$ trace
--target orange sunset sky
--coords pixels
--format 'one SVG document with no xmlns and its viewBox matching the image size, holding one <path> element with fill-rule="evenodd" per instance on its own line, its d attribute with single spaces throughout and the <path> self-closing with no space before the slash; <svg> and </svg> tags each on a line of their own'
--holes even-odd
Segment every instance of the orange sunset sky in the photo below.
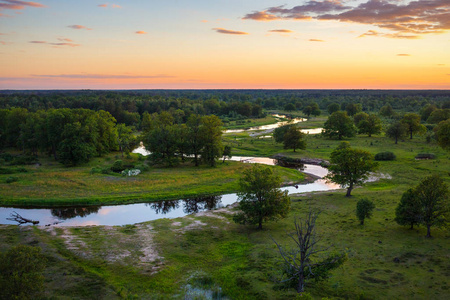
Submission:
<svg viewBox="0 0 450 300">
<path fill-rule="evenodd" d="M 251 88 L 284 89 L 450 89 L 450 0 L 434 0 L 412 1 L 406 0 L 308 1 L 264 0 L 254 1 L 240 0 L 162 1 L 116 0 L 109 2 L 90 0 L 44 0 L 32 1 L 0 0 L 0 89 L 199 89 L 222 88 L 229 89 Z"/>
</svg>

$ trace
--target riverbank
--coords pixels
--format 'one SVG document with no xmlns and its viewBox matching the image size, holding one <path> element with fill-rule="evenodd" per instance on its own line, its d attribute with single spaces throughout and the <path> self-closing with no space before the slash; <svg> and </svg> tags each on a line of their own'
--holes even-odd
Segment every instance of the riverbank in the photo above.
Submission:
<svg viewBox="0 0 450 300">
<path fill-rule="evenodd" d="M 160 200 L 171 200 L 236 192 L 238 188 L 238 181 L 243 171 L 250 165 L 234 162 L 218 163 L 216 168 L 204 166 L 195 167 L 190 163 L 183 164 L 173 168 L 153 168 L 138 175 L 129 177 L 118 174 L 107 174 L 91 173 L 92 167 L 108 167 L 114 162 L 114 155 L 103 158 L 97 158 L 87 165 L 71 168 L 65 168 L 51 160 L 41 159 L 41 165 L 25 166 L 26 172 L 14 174 L 18 181 L 6 184 L 6 178 L 11 175 L 0 174 L 0 205 L 4 206 L 27 207 L 98 205 L 106 205 L 145 202 L 152 202 Z M 276 171 L 285 183 L 299 183 L 305 181 L 305 175 L 295 170 L 274 166 Z M 131 159 L 123 159 L 124 164 L 138 164 L 137 155 L 132 155 Z"/>
</svg>

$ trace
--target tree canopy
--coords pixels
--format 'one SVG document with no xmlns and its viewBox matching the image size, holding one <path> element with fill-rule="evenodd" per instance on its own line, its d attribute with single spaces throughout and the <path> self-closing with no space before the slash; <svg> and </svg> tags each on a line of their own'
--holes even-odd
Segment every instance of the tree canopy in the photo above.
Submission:
<svg viewBox="0 0 450 300">
<path fill-rule="evenodd" d="M 330 166 L 328 167 L 329 173 L 325 178 L 330 181 L 347 187 L 347 191 L 346 195 L 347 197 L 351 196 L 351 192 L 355 186 L 362 185 L 368 178 L 369 174 L 377 168 L 378 163 L 373 160 L 373 155 L 366 151 L 358 149 L 352 149 L 347 142 L 342 142 L 331 154 Z"/>
<path fill-rule="evenodd" d="M 332 113 L 324 125 L 324 130 L 323 134 L 330 138 L 336 138 L 340 140 L 344 137 L 353 137 L 356 133 L 356 129 L 351 118 L 347 114 L 347 112 L 341 111 L 336 112 Z"/>
<path fill-rule="evenodd" d="M 440 122 L 436 128 L 435 129 L 436 138 L 438 143 L 440 147 L 449 151 L 450 151 L 450 119 L 445 121 Z"/>
<path fill-rule="evenodd" d="M 281 182 L 281 178 L 275 174 L 272 168 L 255 164 L 245 171 L 239 182 L 240 188 L 238 194 L 239 208 L 240 212 L 234 216 L 234 221 L 243 224 L 258 225 L 258 229 L 262 229 L 262 223 L 268 221 L 286 217 L 290 209 L 290 199 L 286 191 L 280 191 Z"/>
</svg>

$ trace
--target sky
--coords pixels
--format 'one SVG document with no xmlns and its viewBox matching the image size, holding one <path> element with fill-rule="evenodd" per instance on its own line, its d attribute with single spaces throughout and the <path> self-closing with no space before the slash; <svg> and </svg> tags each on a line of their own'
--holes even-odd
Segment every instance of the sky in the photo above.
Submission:
<svg viewBox="0 0 450 300">
<path fill-rule="evenodd" d="M 0 0 L 0 89 L 450 89 L 450 0 L 320 0 L 316 1 L 294 0 L 207 0 L 167 0 L 163 1 L 143 0 L 114 0 L 107 2 L 100 0 L 40 0 L 34 1 Z"/>
</svg>

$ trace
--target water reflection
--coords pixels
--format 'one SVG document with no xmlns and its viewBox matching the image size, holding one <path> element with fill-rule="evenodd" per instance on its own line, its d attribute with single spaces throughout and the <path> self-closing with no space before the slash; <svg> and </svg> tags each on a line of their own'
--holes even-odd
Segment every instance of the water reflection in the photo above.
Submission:
<svg viewBox="0 0 450 300">
<path fill-rule="evenodd" d="M 101 206 L 90 206 L 86 207 L 73 207 L 59 208 L 51 209 L 51 215 L 58 218 L 60 220 L 64 220 L 71 219 L 77 217 L 85 217 L 93 213 L 98 213 L 99 209 L 100 211 Z"/>
<path fill-rule="evenodd" d="M 180 200 L 165 200 L 167 201 L 162 201 L 151 203 L 146 203 L 145 205 L 149 207 L 153 210 L 154 210 L 156 214 L 166 214 L 173 210 L 178 209 Z"/>
<path fill-rule="evenodd" d="M 183 211 L 187 214 L 191 214 L 196 213 L 200 211 L 207 210 L 212 210 L 219 206 L 221 203 L 221 196 L 209 196 L 205 197 L 199 197 L 188 199 L 183 200 L 184 202 L 184 206 Z"/>
</svg>

